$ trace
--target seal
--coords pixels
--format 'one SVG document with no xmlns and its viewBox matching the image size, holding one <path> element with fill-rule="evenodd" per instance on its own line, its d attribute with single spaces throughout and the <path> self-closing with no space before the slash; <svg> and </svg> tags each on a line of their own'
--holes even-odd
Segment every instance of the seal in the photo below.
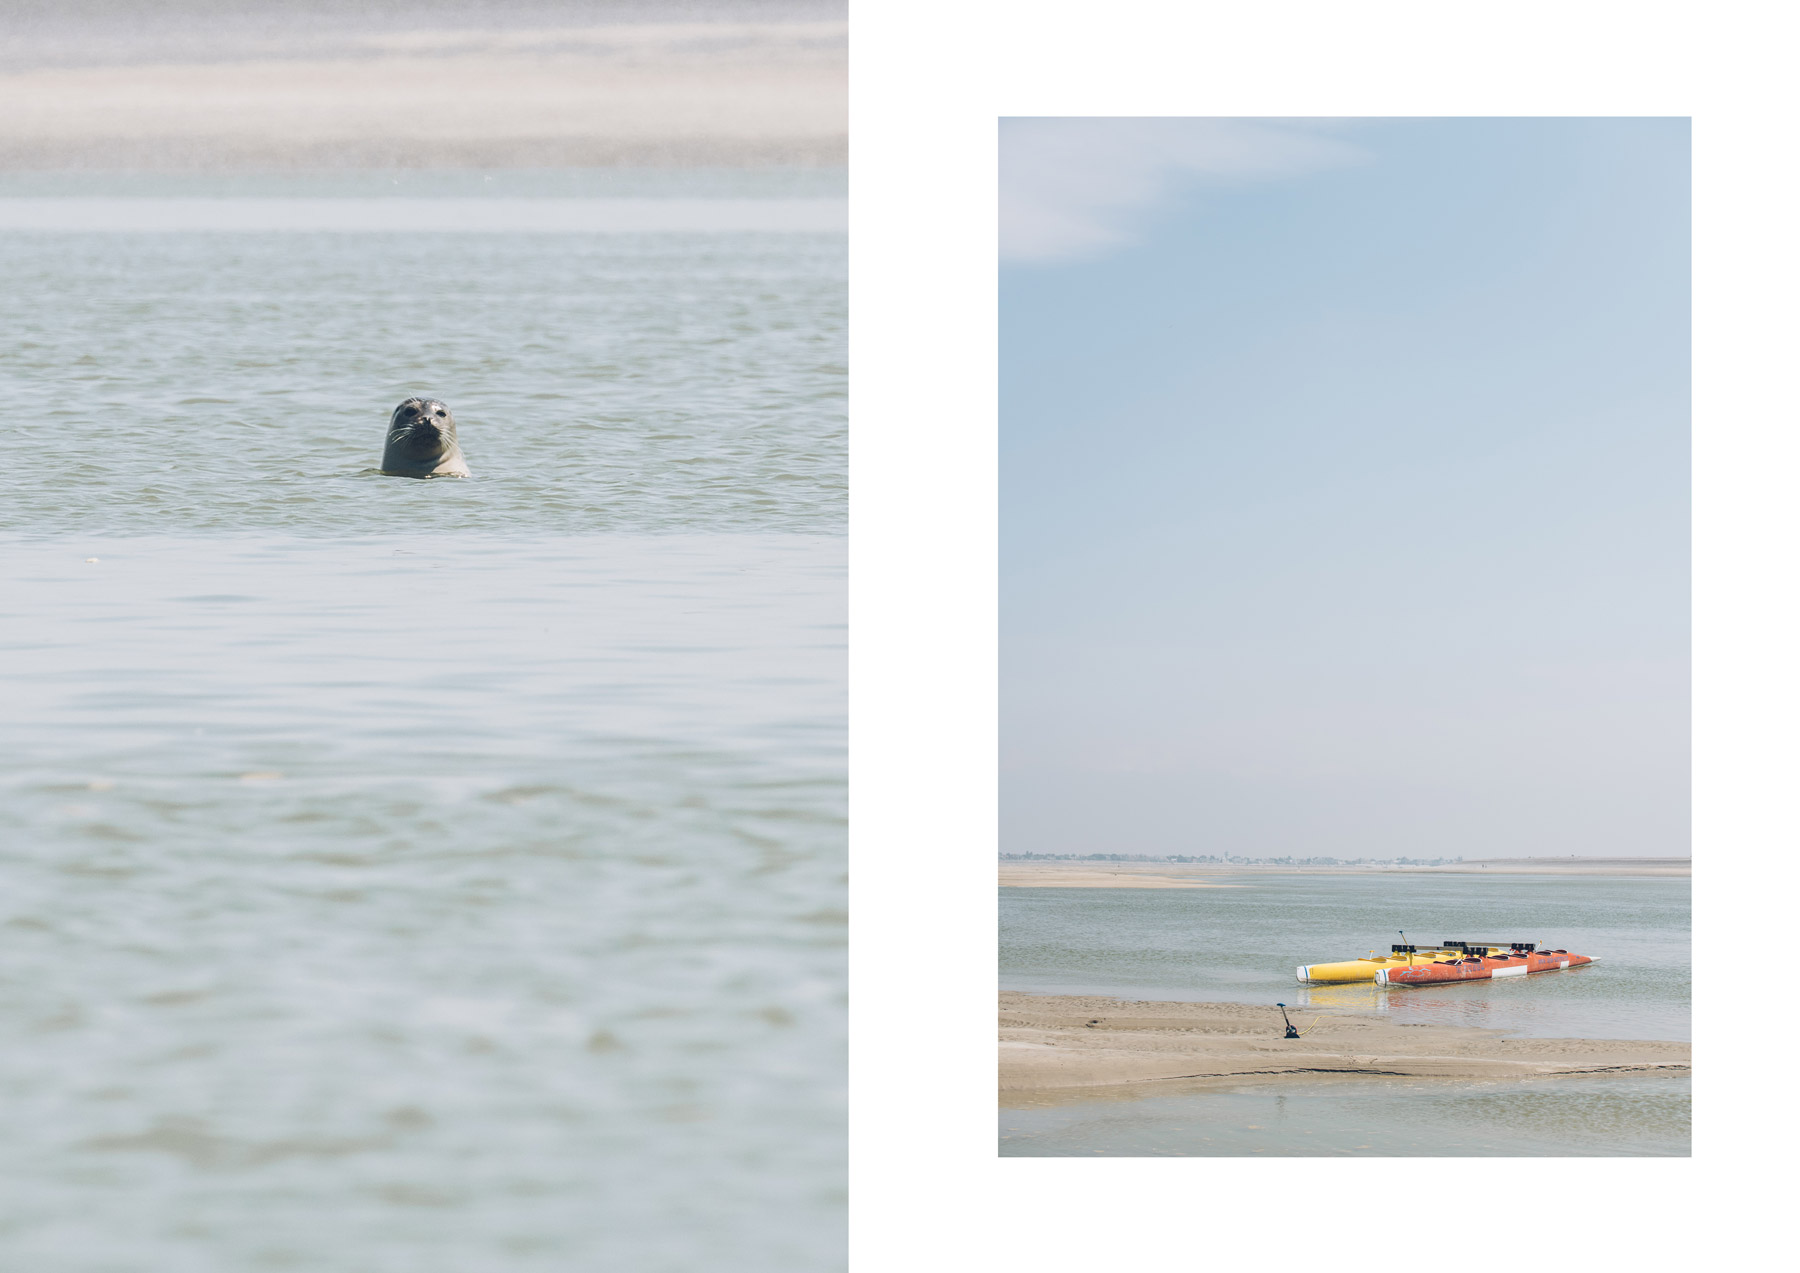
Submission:
<svg viewBox="0 0 1800 1273">
<path fill-rule="evenodd" d="M 442 477 L 469 477 L 469 470 L 458 445 L 454 418 L 444 402 L 433 399 L 413 397 L 402 402 L 392 413 L 380 470 L 383 474 L 419 478 Z"/>
</svg>

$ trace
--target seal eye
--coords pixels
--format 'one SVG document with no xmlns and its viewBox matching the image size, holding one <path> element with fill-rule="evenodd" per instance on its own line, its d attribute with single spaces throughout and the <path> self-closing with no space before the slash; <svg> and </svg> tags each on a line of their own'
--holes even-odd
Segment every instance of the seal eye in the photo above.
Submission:
<svg viewBox="0 0 1800 1273">
<path fill-rule="evenodd" d="M 439 409 L 435 411 L 436 416 L 442 417 L 446 414 L 444 410 Z"/>
</svg>

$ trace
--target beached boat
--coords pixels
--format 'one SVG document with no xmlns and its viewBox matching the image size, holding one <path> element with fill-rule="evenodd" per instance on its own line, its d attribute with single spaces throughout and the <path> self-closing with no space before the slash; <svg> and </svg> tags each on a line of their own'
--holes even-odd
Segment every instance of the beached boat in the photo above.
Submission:
<svg viewBox="0 0 1800 1273">
<path fill-rule="evenodd" d="M 1295 971 L 1299 982 L 1332 983 L 1371 982 L 1377 980 L 1378 974 L 1389 969 L 1409 967 L 1418 962 L 1428 962 L 1437 958 L 1460 957 L 1463 947 L 1461 943 L 1447 943 L 1440 946 L 1393 945 L 1388 956 L 1380 956 L 1372 951 L 1368 957 L 1325 964 L 1300 965 Z"/>
<path fill-rule="evenodd" d="M 1594 958 L 1571 953 L 1562 949 L 1539 949 L 1535 943 L 1447 943 L 1457 948 L 1450 955 L 1399 967 L 1387 967 L 1378 971 L 1375 979 L 1379 984 L 1408 985 L 1480 980 L 1558 970 L 1596 962 Z"/>
</svg>

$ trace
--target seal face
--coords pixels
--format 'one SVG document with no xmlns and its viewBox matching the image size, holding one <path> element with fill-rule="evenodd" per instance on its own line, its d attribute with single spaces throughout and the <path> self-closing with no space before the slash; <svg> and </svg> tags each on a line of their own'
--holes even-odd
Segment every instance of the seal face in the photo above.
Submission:
<svg viewBox="0 0 1800 1273">
<path fill-rule="evenodd" d="M 434 399 L 413 397 L 404 401 L 393 411 L 380 470 L 384 474 L 420 478 L 469 476 L 468 468 L 458 445 L 454 418 L 445 403 Z"/>
</svg>

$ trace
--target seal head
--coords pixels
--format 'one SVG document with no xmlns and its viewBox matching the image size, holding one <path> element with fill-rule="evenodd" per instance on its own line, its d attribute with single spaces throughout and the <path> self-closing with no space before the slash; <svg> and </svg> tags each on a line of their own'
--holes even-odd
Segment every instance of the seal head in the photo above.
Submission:
<svg viewBox="0 0 1800 1273">
<path fill-rule="evenodd" d="M 380 470 L 384 474 L 420 478 L 469 476 L 469 470 L 458 445 L 454 419 L 448 407 L 439 400 L 413 397 L 404 401 L 393 411 Z"/>
</svg>

